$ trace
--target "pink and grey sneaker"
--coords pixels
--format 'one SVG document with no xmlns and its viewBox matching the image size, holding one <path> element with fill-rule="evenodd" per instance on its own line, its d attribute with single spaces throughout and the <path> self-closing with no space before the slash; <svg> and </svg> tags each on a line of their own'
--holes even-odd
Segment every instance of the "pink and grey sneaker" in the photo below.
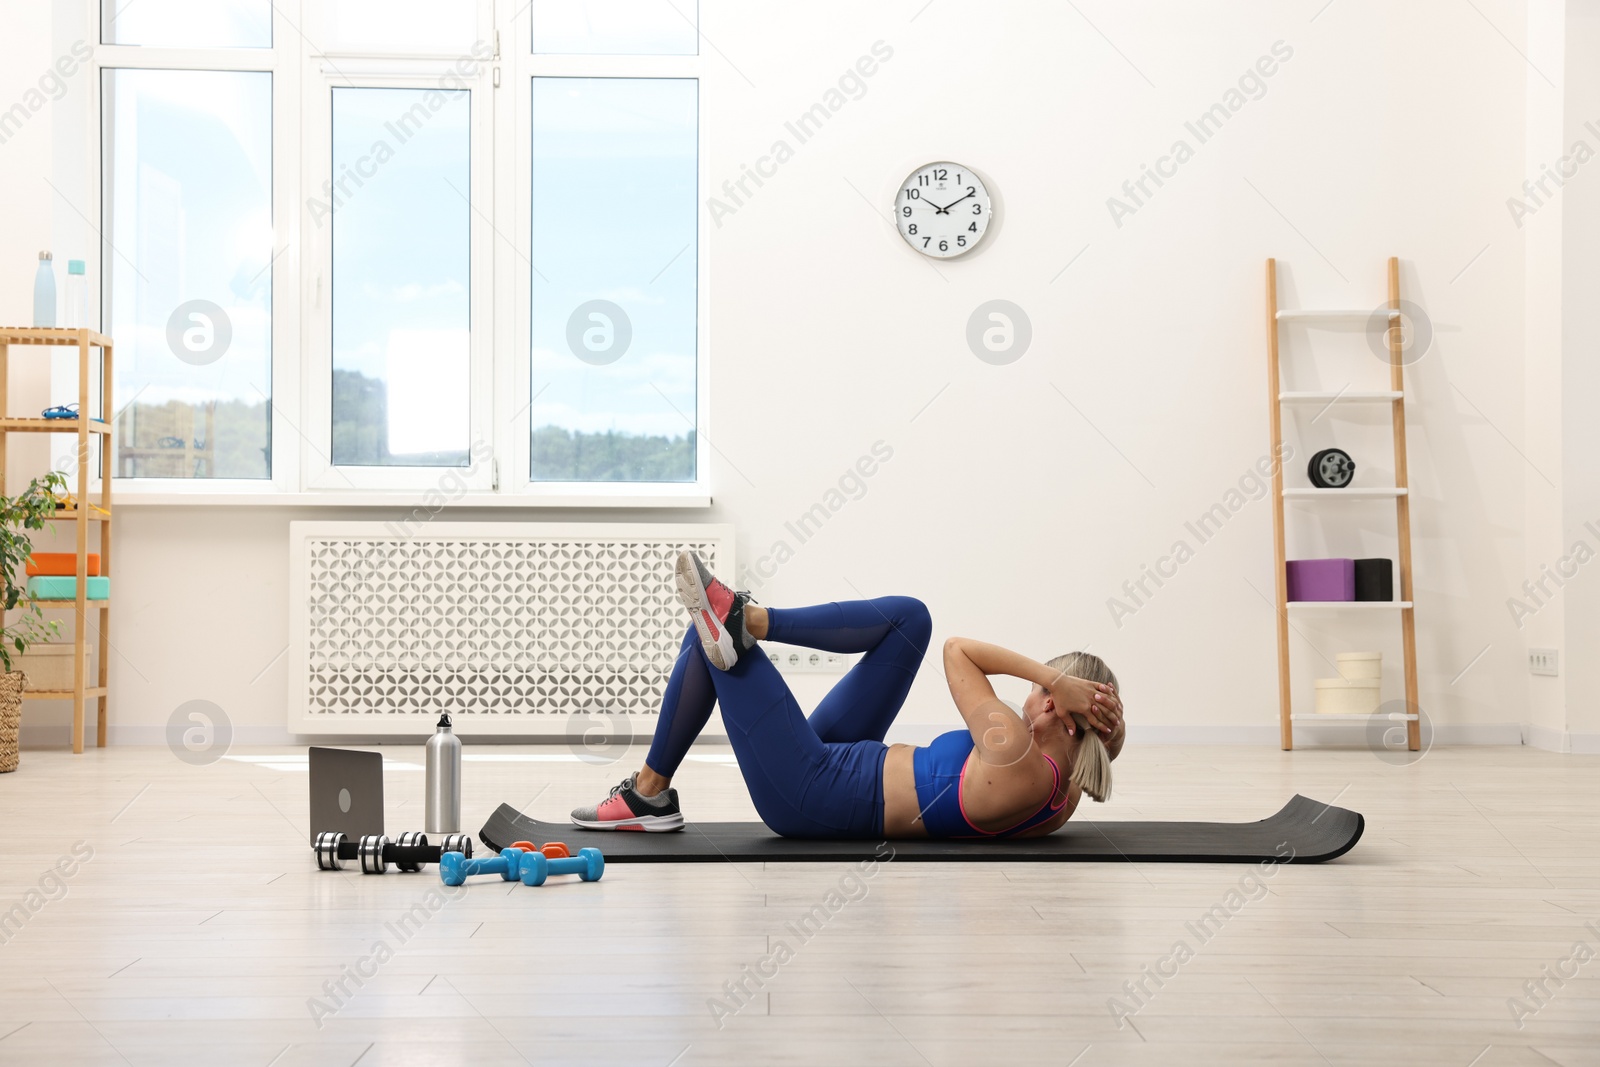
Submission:
<svg viewBox="0 0 1600 1067">
<path fill-rule="evenodd" d="M 753 647 L 755 640 L 745 629 L 743 615 L 745 605 L 751 602 L 749 594 L 732 590 L 713 575 L 696 553 L 687 550 L 680 553 L 675 567 L 675 578 L 679 599 L 691 613 L 706 656 L 715 668 L 726 671 L 734 666 L 741 652 Z"/>
<path fill-rule="evenodd" d="M 636 775 L 631 775 L 610 790 L 608 798 L 596 807 L 575 809 L 571 814 L 571 822 L 580 827 L 593 830 L 620 830 L 662 832 L 681 829 L 685 825 L 676 790 L 670 787 L 654 797 L 645 797 L 636 791 Z"/>
</svg>

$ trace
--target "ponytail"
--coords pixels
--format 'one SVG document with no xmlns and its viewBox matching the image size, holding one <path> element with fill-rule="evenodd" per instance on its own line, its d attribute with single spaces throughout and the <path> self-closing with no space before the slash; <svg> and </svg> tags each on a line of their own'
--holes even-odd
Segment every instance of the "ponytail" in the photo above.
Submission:
<svg viewBox="0 0 1600 1067">
<path fill-rule="evenodd" d="M 1097 802 L 1106 802 L 1111 794 L 1112 780 L 1110 755 L 1100 734 L 1090 727 L 1082 715 L 1072 713 L 1072 719 L 1076 725 L 1079 741 L 1069 780 Z"/>
</svg>

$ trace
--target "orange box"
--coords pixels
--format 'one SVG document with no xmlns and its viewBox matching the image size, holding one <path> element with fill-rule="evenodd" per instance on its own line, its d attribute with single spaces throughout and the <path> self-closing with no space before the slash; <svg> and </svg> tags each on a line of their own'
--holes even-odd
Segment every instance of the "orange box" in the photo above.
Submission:
<svg viewBox="0 0 1600 1067">
<path fill-rule="evenodd" d="M 75 576 L 77 564 L 76 555 L 72 553 L 34 553 L 26 565 L 26 576 Z M 91 553 L 87 555 L 87 577 L 100 576 L 101 559 L 99 554 Z"/>
</svg>

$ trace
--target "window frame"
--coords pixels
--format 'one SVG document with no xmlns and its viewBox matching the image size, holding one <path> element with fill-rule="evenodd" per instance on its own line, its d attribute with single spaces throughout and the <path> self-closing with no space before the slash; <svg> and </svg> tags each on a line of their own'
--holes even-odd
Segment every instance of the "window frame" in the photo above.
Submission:
<svg viewBox="0 0 1600 1067">
<path fill-rule="evenodd" d="M 311 3 L 273 3 L 271 48 L 175 48 L 100 44 L 100 0 L 81 0 L 93 41 L 86 147 L 90 190 L 101 234 L 87 296 L 98 318 L 103 312 L 104 265 L 110 252 L 104 234 L 107 167 L 102 91 L 104 70 L 120 68 L 265 71 L 272 76 L 272 200 L 273 224 L 270 479 L 116 478 L 114 491 L 123 506 L 186 504 L 413 506 L 440 497 L 440 483 L 453 472 L 469 487 L 445 494 L 444 507 L 706 507 L 711 503 L 709 288 L 706 137 L 707 83 L 705 56 L 534 54 L 530 7 L 478 0 L 478 25 L 494 56 L 481 62 L 471 107 L 473 225 L 471 263 L 473 441 L 491 444 L 494 460 L 465 467 L 353 467 L 332 465 L 331 225 L 315 226 L 309 206 L 331 166 L 331 89 L 336 85 L 434 87 L 441 69 L 462 56 L 452 48 L 433 53 L 322 52 L 315 47 L 319 9 Z M 697 85 L 695 480 L 683 482 L 551 482 L 531 479 L 531 218 L 532 82 L 533 77 L 691 78 Z"/>
</svg>

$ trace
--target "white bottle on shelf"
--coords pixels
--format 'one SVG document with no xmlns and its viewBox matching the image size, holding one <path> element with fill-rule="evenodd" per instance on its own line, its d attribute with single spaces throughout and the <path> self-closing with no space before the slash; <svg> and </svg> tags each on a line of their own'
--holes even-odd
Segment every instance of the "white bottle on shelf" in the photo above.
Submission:
<svg viewBox="0 0 1600 1067">
<path fill-rule="evenodd" d="M 34 298 L 34 328 L 53 328 L 57 325 L 56 312 L 56 289 L 52 254 L 47 250 L 40 253 L 38 270 L 36 276 Z"/>
</svg>

